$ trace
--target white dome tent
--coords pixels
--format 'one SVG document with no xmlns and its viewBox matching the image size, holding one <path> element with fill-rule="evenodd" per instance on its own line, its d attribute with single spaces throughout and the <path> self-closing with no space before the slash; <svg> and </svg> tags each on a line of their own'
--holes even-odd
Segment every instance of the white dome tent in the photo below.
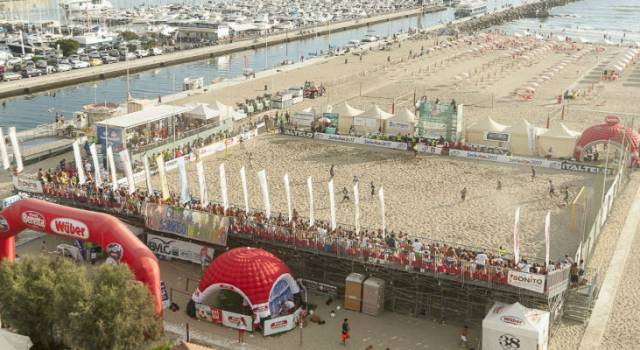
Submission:
<svg viewBox="0 0 640 350">
<path fill-rule="evenodd" d="M 482 322 L 482 349 L 507 349 L 530 350 L 548 350 L 549 330 L 549 320 L 550 316 L 549 312 L 535 309 L 530 309 L 518 303 L 509 305 L 504 303 L 496 302 Z"/>
<path fill-rule="evenodd" d="M 393 114 L 383 111 L 378 105 L 374 104 L 368 109 L 364 112 L 358 115 L 353 118 L 353 123 L 356 134 L 361 135 L 366 135 L 367 133 L 384 132 L 385 121 L 393 117 Z"/>
<path fill-rule="evenodd" d="M 581 134 L 582 133 L 571 130 L 562 123 L 559 122 L 553 123 L 549 129 L 541 133 L 538 138 L 538 153 L 542 156 L 549 156 L 558 159 L 571 159 L 573 156 L 575 145 Z"/>
<path fill-rule="evenodd" d="M 339 125 L 338 129 L 339 133 L 344 134 L 348 133 L 353 123 L 353 117 L 363 113 L 363 111 L 353 107 L 346 102 L 343 102 L 333 107 L 332 110 L 333 113 L 338 113 L 339 121 Z"/>
<path fill-rule="evenodd" d="M 408 134 L 413 137 L 415 131 L 415 127 L 417 119 L 414 113 L 407 108 L 403 108 L 394 115 L 394 116 L 386 120 L 385 132 L 387 135 L 394 136 L 399 134 L 404 136 Z"/>
</svg>

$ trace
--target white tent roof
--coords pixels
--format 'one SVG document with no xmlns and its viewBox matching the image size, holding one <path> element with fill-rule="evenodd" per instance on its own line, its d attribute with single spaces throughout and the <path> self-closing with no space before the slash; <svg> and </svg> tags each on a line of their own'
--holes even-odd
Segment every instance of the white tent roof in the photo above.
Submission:
<svg viewBox="0 0 640 350">
<path fill-rule="evenodd" d="M 374 105 L 361 114 L 357 115 L 358 118 L 379 119 L 381 119 L 385 120 L 390 118 L 393 117 L 393 114 L 386 112 L 379 107 L 379 106 L 374 104 Z"/>
<path fill-rule="evenodd" d="M 399 122 L 405 122 L 414 123 L 416 122 L 416 118 L 415 114 L 405 107 L 396 113 L 393 117 L 389 119 L 390 121 Z"/>
<path fill-rule="evenodd" d="M 542 321 L 548 312 L 535 309 L 530 309 L 518 303 L 511 304 L 507 304 L 496 302 L 483 321 L 483 328 L 492 325 L 503 329 L 508 328 L 511 332 L 516 333 L 525 334 L 536 333 L 545 326 Z"/>
<path fill-rule="evenodd" d="M 187 107 L 193 107 L 193 109 L 185 114 L 190 117 L 198 119 L 207 120 L 216 117 L 220 116 L 220 110 L 211 109 L 209 105 L 202 103 L 198 103 L 194 105 L 187 105 Z"/>
<path fill-rule="evenodd" d="M 320 106 L 308 107 L 302 110 L 302 112 L 311 113 L 312 113 L 317 116 L 322 116 L 323 113 L 331 113 L 333 110 L 332 105 L 322 105 Z"/>
<path fill-rule="evenodd" d="M 7 350 L 27 350 L 31 348 L 33 344 L 29 337 L 25 336 L 15 333 L 13 333 L 6 329 L 0 329 L 0 349 Z"/>
<path fill-rule="evenodd" d="M 507 132 L 511 134 L 518 135 L 528 135 L 529 126 L 533 125 L 524 119 L 520 119 L 517 123 L 505 129 L 504 132 Z M 535 126 L 536 131 L 536 135 L 537 135 L 544 131 L 543 129 L 536 127 Z"/>
<path fill-rule="evenodd" d="M 363 111 L 353 107 L 346 102 L 343 102 L 334 107 L 332 111 L 339 114 L 339 116 L 352 117 L 363 113 Z"/>
<path fill-rule="evenodd" d="M 486 118 L 470 125 L 470 126 L 465 129 L 468 131 L 484 131 L 501 132 L 505 130 L 508 126 L 499 123 L 495 121 L 490 117 L 487 116 Z"/>
<path fill-rule="evenodd" d="M 182 106 L 164 105 L 157 105 L 135 112 L 115 117 L 98 122 L 97 125 L 107 125 L 111 127 L 129 128 L 168 118 L 172 116 L 188 112 L 190 108 Z"/>
<path fill-rule="evenodd" d="M 552 123 L 551 127 L 546 131 L 540 135 L 546 137 L 567 138 L 576 138 L 582 134 L 576 131 L 571 130 L 562 123 L 558 122 L 556 123 Z"/>
</svg>

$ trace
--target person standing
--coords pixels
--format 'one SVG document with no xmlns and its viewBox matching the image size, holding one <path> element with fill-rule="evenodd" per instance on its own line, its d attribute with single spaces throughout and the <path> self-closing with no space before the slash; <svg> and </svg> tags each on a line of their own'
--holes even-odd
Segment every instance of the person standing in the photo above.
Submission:
<svg viewBox="0 0 640 350">
<path fill-rule="evenodd" d="M 345 318 L 342 324 L 341 340 L 343 345 L 346 345 L 346 341 L 350 338 L 350 329 L 347 318 Z"/>
<path fill-rule="evenodd" d="M 240 344 L 244 344 L 244 335 L 247 329 L 247 326 L 245 321 L 244 318 L 241 317 L 237 324 L 238 330 L 238 341 Z"/>
<path fill-rule="evenodd" d="M 468 342 L 469 330 L 467 325 L 465 325 L 462 329 L 460 333 L 459 347 L 460 346 L 466 348 L 468 347 Z"/>
<path fill-rule="evenodd" d="M 342 193 L 343 197 L 342 198 L 342 202 L 349 201 L 350 199 L 349 195 L 349 191 L 345 188 L 347 187 L 343 187 Z"/>
<path fill-rule="evenodd" d="M 332 164 L 330 168 L 329 174 L 330 172 L 330 178 L 333 179 L 335 175 L 334 165 Z"/>
<path fill-rule="evenodd" d="M 371 197 L 375 196 L 375 186 L 373 180 L 370 184 L 371 192 Z"/>
<path fill-rule="evenodd" d="M 467 188 L 465 187 L 461 190 L 460 194 L 461 196 L 461 200 L 464 201 L 466 200 L 467 192 Z"/>
<path fill-rule="evenodd" d="M 551 179 L 549 181 L 549 193 L 550 197 L 555 197 L 555 188 Z"/>
<path fill-rule="evenodd" d="M 496 185 L 497 190 L 501 190 L 502 188 L 502 183 L 500 179 L 498 179 L 497 182 L 497 187 Z"/>
<path fill-rule="evenodd" d="M 531 170 L 531 178 L 533 182 L 536 176 L 536 172 L 534 167 L 532 165 Z"/>
</svg>

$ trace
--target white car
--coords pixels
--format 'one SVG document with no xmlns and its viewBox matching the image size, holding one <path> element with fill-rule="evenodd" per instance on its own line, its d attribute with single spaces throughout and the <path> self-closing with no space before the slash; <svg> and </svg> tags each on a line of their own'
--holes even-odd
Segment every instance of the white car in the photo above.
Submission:
<svg viewBox="0 0 640 350">
<path fill-rule="evenodd" d="M 3 76 L 3 81 L 11 81 L 18 80 L 22 79 L 22 76 L 20 74 L 12 72 L 5 72 Z"/>
<path fill-rule="evenodd" d="M 22 63 L 22 59 L 19 57 L 13 57 L 9 59 L 8 59 L 6 63 L 7 65 L 11 66 Z"/>
<path fill-rule="evenodd" d="M 75 69 L 79 69 L 86 68 L 90 67 L 90 63 L 85 61 L 77 61 L 73 63 L 72 64 L 72 68 Z"/>
<path fill-rule="evenodd" d="M 153 57 L 154 56 L 162 55 L 163 52 L 162 49 L 158 48 L 152 48 L 150 53 Z"/>
<path fill-rule="evenodd" d="M 58 72 L 63 72 L 68 71 L 72 69 L 72 66 L 67 64 L 58 64 L 55 69 Z"/>
<path fill-rule="evenodd" d="M 147 57 L 149 54 L 148 50 L 137 50 L 136 49 L 135 54 L 138 58 Z"/>
</svg>

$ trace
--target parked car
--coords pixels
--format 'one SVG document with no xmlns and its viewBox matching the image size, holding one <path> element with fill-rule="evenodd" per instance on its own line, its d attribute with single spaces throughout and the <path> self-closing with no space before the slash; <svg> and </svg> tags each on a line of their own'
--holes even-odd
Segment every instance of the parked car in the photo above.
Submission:
<svg viewBox="0 0 640 350">
<path fill-rule="evenodd" d="M 143 50 L 136 50 L 135 53 L 136 57 L 140 58 L 149 56 L 149 54 L 148 50 L 141 49 Z"/>
<path fill-rule="evenodd" d="M 47 61 L 43 60 L 39 60 L 35 62 L 35 67 L 43 70 L 47 68 L 48 66 Z"/>
<path fill-rule="evenodd" d="M 2 77 L 3 78 L 2 80 L 6 82 L 7 81 L 11 81 L 18 80 L 22 79 L 22 76 L 20 74 L 12 72 L 5 72 Z"/>
<path fill-rule="evenodd" d="M 102 58 L 102 62 L 105 64 L 109 64 L 118 62 L 118 58 L 111 56 L 106 56 Z"/>
<path fill-rule="evenodd" d="M 60 58 L 62 59 L 58 59 L 57 64 L 62 64 L 69 65 L 70 63 L 69 59 L 65 58 Z"/>
<path fill-rule="evenodd" d="M 90 58 L 88 55 L 80 55 L 79 58 L 82 61 L 89 62 Z"/>
<path fill-rule="evenodd" d="M 58 64 L 55 69 L 58 72 L 63 72 L 68 71 L 72 69 L 72 66 L 69 64 Z"/>
<path fill-rule="evenodd" d="M 83 61 L 77 61 L 73 63 L 72 64 L 72 69 L 79 69 L 86 68 L 90 66 L 89 62 Z"/>
<path fill-rule="evenodd" d="M 69 59 L 69 63 L 73 64 L 74 63 L 80 61 L 80 59 L 79 55 L 71 55 L 70 57 L 69 55 L 68 61 Z"/>
<path fill-rule="evenodd" d="M 22 75 L 24 78 L 28 78 L 36 76 L 39 76 L 43 74 L 43 71 L 37 68 L 27 67 L 22 71 Z"/>
<path fill-rule="evenodd" d="M 161 54 L 163 53 L 162 49 L 158 48 L 153 48 L 150 50 L 150 54 L 153 56 L 163 55 Z"/>
<path fill-rule="evenodd" d="M 90 65 L 93 66 L 98 66 L 103 64 L 103 63 L 102 59 L 98 58 L 92 58 L 89 62 Z"/>
<path fill-rule="evenodd" d="M 126 52 L 124 55 L 120 56 L 122 61 L 129 60 L 133 60 L 137 58 L 136 54 L 135 54 L 132 52 Z"/>
<path fill-rule="evenodd" d="M 90 59 L 101 58 L 101 56 L 99 52 L 97 51 L 93 51 L 89 52 L 88 56 Z"/>
<path fill-rule="evenodd" d="M 17 64 L 21 64 L 23 60 L 19 57 L 11 57 L 13 58 L 9 58 L 6 62 L 7 66 L 12 66 Z"/>
</svg>

